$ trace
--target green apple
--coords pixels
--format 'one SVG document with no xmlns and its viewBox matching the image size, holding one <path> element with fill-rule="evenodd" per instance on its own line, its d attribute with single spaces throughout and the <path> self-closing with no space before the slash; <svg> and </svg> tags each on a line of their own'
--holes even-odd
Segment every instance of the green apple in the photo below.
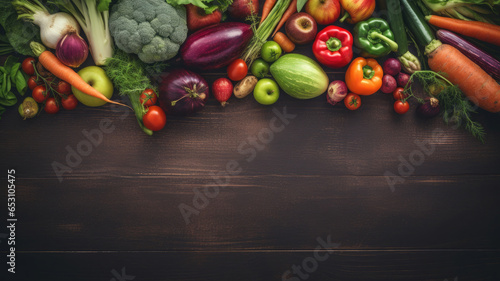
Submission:
<svg viewBox="0 0 500 281">
<path fill-rule="evenodd" d="M 264 105 L 270 105 L 274 103 L 278 100 L 279 96 L 279 88 L 278 84 L 274 81 L 270 79 L 266 78 L 263 78 L 258 81 L 254 89 L 254 97 L 257 102 Z"/>
<path fill-rule="evenodd" d="M 257 58 L 252 64 L 250 69 L 252 74 L 258 78 L 264 78 L 269 72 L 269 64 L 262 59 L 261 58 Z"/>
<path fill-rule="evenodd" d="M 78 74 L 82 79 L 110 100 L 114 90 L 113 85 L 111 81 L 107 76 L 104 70 L 97 66 L 89 66 L 79 70 Z M 87 106 L 93 107 L 102 106 L 108 102 L 102 100 L 95 97 L 90 96 L 84 93 L 72 86 L 72 92 L 79 102 Z"/>
<path fill-rule="evenodd" d="M 263 60 L 269 63 L 271 63 L 275 61 L 280 57 L 282 53 L 282 49 L 278 43 L 272 40 L 268 41 L 262 45 L 261 50 L 261 56 Z"/>
</svg>

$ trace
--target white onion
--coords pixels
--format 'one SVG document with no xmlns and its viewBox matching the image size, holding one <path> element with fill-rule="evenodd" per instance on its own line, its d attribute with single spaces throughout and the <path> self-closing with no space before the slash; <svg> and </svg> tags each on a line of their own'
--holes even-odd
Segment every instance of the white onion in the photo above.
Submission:
<svg viewBox="0 0 500 281">
<path fill-rule="evenodd" d="M 64 35 L 62 39 L 57 43 L 56 50 L 56 55 L 59 60 L 64 64 L 75 68 L 80 66 L 87 58 L 89 49 L 87 44 L 83 38 L 79 36 L 76 32 L 71 32 Z"/>
<path fill-rule="evenodd" d="M 68 14 L 63 12 L 60 12 L 52 14 L 43 11 L 39 11 L 33 14 L 33 22 L 40 27 L 40 33 L 42 42 L 46 47 L 50 48 L 55 49 L 59 40 L 68 33 L 72 32 L 78 34 L 80 30 L 80 28 L 75 18 Z"/>
</svg>

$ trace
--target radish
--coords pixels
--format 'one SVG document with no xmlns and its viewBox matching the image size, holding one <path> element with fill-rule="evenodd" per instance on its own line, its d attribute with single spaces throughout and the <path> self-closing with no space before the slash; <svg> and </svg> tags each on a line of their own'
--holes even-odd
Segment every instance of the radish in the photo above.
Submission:
<svg viewBox="0 0 500 281">
<path fill-rule="evenodd" d="M 334 80 L 336 81 L 333 81 L 329 84 L 326 97 L 327 97 L 327 102 L 331 104 L 332 105 L 334 105 L 344 100 L 344 99 L 348 93 L 348 89 L 344 81 L 338 80 Z"/>
<path fill-rule="evenodd" d="M 212 92 L 217 101 L 219 101 L 223 107 L 227 104 L 227 100 L 231 97 L 233 91 L 233 87 L 232 83 L 229 79 L 225 78 L 220 78 L 216 80 L 215 80 L 212 85 Z"/>
<path fill-rule="evenodd" d="M 401 64 L 398 59 L 392 58 L 388 58 L 383 64 L 383 70 L 384 74 L 386 74 L 394 76 L 401 72 Z"/>
<path fill-rule="evenodd" d="M 403 88 L 407 85 L 409 81 L 410 75 L 406 74 L 407 73 L 400 72 L 396 77 L 397 82 L 398 86 L 403 87 Z"/>
<path fill-rule="evenodd" d="M 384 93 L 391 93 L 397 88 L 397 84 L 396 79 L 392 76 L 387 74 L 383 76 L 382 80 L 382 84 L 381 91 Z"/>
</svg>

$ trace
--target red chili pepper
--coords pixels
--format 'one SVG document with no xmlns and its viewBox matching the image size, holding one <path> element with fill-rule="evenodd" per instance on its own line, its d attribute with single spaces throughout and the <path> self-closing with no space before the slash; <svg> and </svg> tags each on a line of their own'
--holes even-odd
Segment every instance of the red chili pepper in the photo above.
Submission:
<svg viewBox="0 0 500 281">
<path fill-rule="evenodd" d="M 353 42 L 353 36 L 348 30 L 335 26 L 328 26 L 318 33 L 313 45 L 313 52 L 319 63 L 331 68 L 340 68 L 346 66 L 352 60 L 353 54 L 352 48 Z"/>
</svg>

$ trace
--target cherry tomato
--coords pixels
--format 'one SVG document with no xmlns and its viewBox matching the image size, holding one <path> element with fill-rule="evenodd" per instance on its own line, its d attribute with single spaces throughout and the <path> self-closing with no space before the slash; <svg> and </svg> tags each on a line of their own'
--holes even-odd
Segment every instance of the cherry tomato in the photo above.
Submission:
<svg viewBox="0 0 500 281">
<path fill-rule="evenodd" d="M 404 102 L 400 100 L 396 101 L 395 100 L 394 106 L 394 110 L 399 114 L 405 114 L 409 109 L 409 104 L 408 102 Z"/>
<path fill-rule="evenodd" d="M 33 57 L 29 57 L 25 59 L 24 59 L 21 65 L 22 70 L 28 75 L 34 75 L 35 73 L 34 64 L 36 63 L 34 58 Z"/>
<path fill-rule="evenodd" d="M 402 100 L 407 98 L 408 96 L 408 94 L 406 93 L 404 93 L 404 88 L 400 87 L 397 87 L 393 92 L 393 96 L 394 100 Z"/>
<path fill-rule="evenodd" d="M 157 100 L 157 96 L 155 92 L 151 89 L 147 88 L 149 89 L 144 90 L 141 95 L 140 98 L 140 102 L 146 107 L 148 107 L 156 104 Z"/>
<path fill-rule="evenodd" d="M 66 97 L 72 94 L 71 86 L 68 82 L 61 80 L 60 80 L 55 88 L 56 92 L 60 94 L 61 96 L 65 96 Z"/>
<path fill-rule="evenodd" d="M 233 80 L 234 81 L 239 81 L 243 79 L 247 74 L 248 72 L 248 68 L 245 62 L 241 59 L 236 59 L 228 66 L 227 71 L 229 79 Z"/>
<path fill-rule="evenodd" d="M 143 117 L 143 122 L 145 127 L 153 131 L 158 131 L 160 130 L 165 126 L 166 122 L 166 116 L 163 110 L 158 106 L 153 105 L 149 107 L 146 113 Z"/>
<path fill-rule="evenodd" d="M 59 110 L 59 106 L 56 101 L 55 98 L 51 97 L 50 97 L 46 100 L 45 104 L 45 108 L 44 106 L 45 112 L 46 112 L 50 114 L 54 114 L 58 112 Z"/>
<path fill-rule="evenodd" d="M 359 95 L 353 93 L 349 93 L 344 99 L 344 103 L 346 107 L 350 110 L 354 110 L 358 109 L 361 105 L 361 100 Z"/>
<path fill-rule="evenodd" d="M 39 85 L 34 88 L 32 92 L 32 96 L 35 101 L 39 103 L 41 103 L 47 99 L 49 95 L 49 93 L 46 88 L 45 85 Z"/>
<path fill-rule="evenodd" d="M 74 95 L 72 94 L 71 94 L 66 97 L 62 97 L 61 100 L 62 107 L 67 110 L 71 110 L 75 109 L 78 103 L 78 101 Z"/>
<path fill-rule="evenodd" d="M 40 85 L 42 85 L 42 81 L 41 81 L 36 77 L 38 76 L 32 76 L 28 79 L 27 83 L 30 90 L 32 90 L 36 87 Z"/>
</svg>

